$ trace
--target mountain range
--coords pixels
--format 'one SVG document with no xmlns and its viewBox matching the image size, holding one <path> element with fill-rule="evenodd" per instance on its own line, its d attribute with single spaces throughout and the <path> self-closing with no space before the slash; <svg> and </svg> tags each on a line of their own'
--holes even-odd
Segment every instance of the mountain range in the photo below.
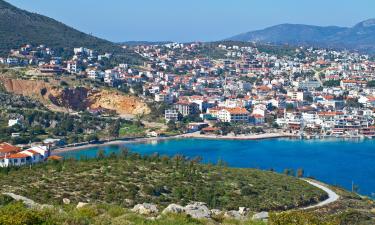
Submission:
<svg viewBox="0 0 375 225">
<path fill-rule="evenodd" d="M 74 47 L 85 47 L 94 49 L 100 52 L 110 52 L 116 54 L 126 61 L 134 61 L 141 60 L 139 55 L 129 50 L 122 49 L 120 45 L 82 32 L 77 30 L 51 18 L 41 15 L 22 10 L 14 6 L 3 0 L 0 0 L 0 55 L 4 56 L 7 55 L 10 49 L 18 48 L 22 45 L 27 44 L 31 44 L 38 45 L 43 44 L 49 47 L 66 51 L 72 51 Z"/>
<path fill-rule="evenodd" d="M 272 44 L 304 45 L 319 47 L 336 48 L 342 49 L 357 50 L 362 52 L 375 53 L 375 19 L 370 19 L 359 23 L 352 27 L 324 26 L 326 27 L 298 24 L 282 24 L 266 28 L 262 30 L 253 31 L 241 34 L 229 38 L 226 40 L 239 41 L 254 42 Z"/>
<path fill-rule="evenodd" d="M 10 49 L 18 48 L 22 45 L 27 44 L 44 44 L 55 49 L 65 50 L 63 52 L 71 52 L 73 48 L 82 46 L 94 49 L 100 52 L 112 52 L 119 56 L 120 61 L 131 63 L 138 63 L 143 60 L 140 56 L 130 49 L 125 49 L 121 48 L 121 44 L 132 45 L 144 42 L 137 42 L 115 43 L 84 33 L 51 18 L 19 9 L 3 0 L 0 0 L 0 56 L 6 56 Z M 261 30 L 249 32 L 237 35 L 225 40 L 248 42 L 254 42 L 267 44 L 298 45 L 355 50 L 368 53 L 375 53 L 375 19 L 371 19 L 359 23 L 352 27 L 325 26 L 327 27 L 298 24 L 282 24 L 274 26 Z"/>
</svg>

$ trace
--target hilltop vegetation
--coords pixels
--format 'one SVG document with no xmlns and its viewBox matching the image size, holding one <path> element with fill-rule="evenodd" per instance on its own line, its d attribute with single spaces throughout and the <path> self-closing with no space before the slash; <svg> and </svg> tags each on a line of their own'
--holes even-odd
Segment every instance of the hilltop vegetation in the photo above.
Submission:
<svg viewBox="0 0 375 225">
<path fill-rule="evenodd" d="M 46 204 L 38 207 L 28 208 L 21 202 L 17 202 L 5 195 L 0 195 L 0 224 L 8 225 L 27 224 L 132 224 L 168 225 L 182 224 L 227 224 L 270 225 L 304 225 L 308 224 L 321 225 L 348 225 L 359 224 L 368 225 L 373 224 L 373 214 L 371 210 L 374 206 L 373 200 L 365 200 L 354 194 L 335 188 L 336 192 L 340 194 L 341 199 L 332 205 L 320 209 L 305 211 L 284 211 L 288 208 L 300 206 L 314 202 L 325 197 L 325 193 L 295 178 L 270 172 L 251 169 L 234 169 L 226 168 L 224 163 L 220 162 L 216 165 L 203 165 L 198 163 L 199 159 L 188 161 L 179 155 L 173 158 L 156 156 L 141 156 L 137 154 L 129 153 L 125 148 L 119 156 L 112 155 L 105 157 L 104 153 L 99 153 L 96 159 L 76 161 L 75 160 L 55 161 L 27 168 L 9 168 L 0 170 L 0 192 L 11 192 L 26 196 L 37 202 Z M 161 214 L 157 217 L 153 217 L 136 214 L 130 210 L 134 204 L 146 202 L 156 203 L 160 211 L 171 203 L 178 203 L 183 205 L 192 201 L 206 201 L 211 209 L 216 208 L 223 210 L 235 209 L 239 206 L 250 207 L 250 212 L 240 221 L 221 214 L 214 216 L 209 219 L 195 219 L 183 213 L 179 214 Z M 251 219 L 255 212 L 261 210 L 276 210 L 270 216 L 268 223 Z M 76 207 L 78 202 L 87 202 L 84 206 Z M 64 204 L 64 198 L 70 201 Z"/>
<path fill-rule="evenodd" d="M 32 170 L 24 168 L 3 169 L 0 178 L 0 190 L 13 192 L 30 198 L 41 203 L 49 203 L 61 204 L 63 198 L 68 198 L 74 203 L 83 202 L 114 203 L 123 206 L 131 206 L 136 203 L 151 202 L 165 207 L 171 203 L 186 204 L 192 201 L 206 202 L 211 208 L 230 209 L 237 209 L 241 206 L 247 207 L 254 211 L 265 210 L 281 210 L 311 204 L 327 197 L 326 193 L 298 179 L 272 172 L 266 172 L 248 169 L 234 169 L 223 166 L 201 165 L 198 160 L 187 161 L 182 155 L 171 158 L 165 156 L 161 157 L 157 155 L 147 156 L 131 153 L 124 149 L 121 155 L 117 156 L 112 155 L 106 158 L 100 152 L 97 159 L 83 160 L 79 161 L 67 160 L 51 164 L 35 165 Z"/>
<path fill-rule="evenodd" d="M 13 48 L 20 48 L 18 47 L 25 44 L 42 45 L 40 44 L 46 45 L 60 52 L 64 52 L 64 56 L 71 54 L 74 47 L 85 47 L 94 49 L 102 53 L 107 52 L 115 53 L 118 58 L 129 63 L 138 63 L 143 60 L 139 55 L 130 50 L 124 50 L 117 44 L 86 34 L 48 17 L 22 10 L 2 0 L 0 0 L 0 56 L 4 56 L 8 54 L 9 50 Z"/>
</svg>

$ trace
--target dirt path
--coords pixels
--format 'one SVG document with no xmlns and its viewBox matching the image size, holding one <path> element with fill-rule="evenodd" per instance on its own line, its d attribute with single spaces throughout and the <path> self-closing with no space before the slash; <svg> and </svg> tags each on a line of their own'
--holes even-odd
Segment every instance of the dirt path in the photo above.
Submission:
<svg viewBox="0 0 375 225">
<path fill-rule="evenodd" d="M 325 206 L 332 203 L 337 201 L 337 200 L 341 197 L 332 190 L 327 187 L 320 184 L 314 181 L 306 179 L 303 179 L 303 180 L 312 185 L 322 190 L 328 194 L 328 199 L 325 200 L 317 204 L 310 206 L 302 208 L 302 210 L 305 210 L 312 209 L 320 207 Z"/>
</svg>

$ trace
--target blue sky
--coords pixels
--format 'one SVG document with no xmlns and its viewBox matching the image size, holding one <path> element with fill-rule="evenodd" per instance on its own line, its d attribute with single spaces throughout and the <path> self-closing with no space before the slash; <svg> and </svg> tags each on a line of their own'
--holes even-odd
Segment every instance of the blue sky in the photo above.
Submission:
<svg viewBox="0 0 375 225">
<path fill-rule="evenodd" d="M 223 39 L 241 33 L 283 23 L 296 23 L 316 25 L 328 25 L 351 26 L 363 20 L 375 17 L 375 0 L 370 0 L 6 0 L 23 9 L 45 15 L 56 19 L 82 31 L 113 41 L 124 41 L 135 40 L 158 41 L 166 40 L 177 41 L 209 41 Z"/>
</svg>

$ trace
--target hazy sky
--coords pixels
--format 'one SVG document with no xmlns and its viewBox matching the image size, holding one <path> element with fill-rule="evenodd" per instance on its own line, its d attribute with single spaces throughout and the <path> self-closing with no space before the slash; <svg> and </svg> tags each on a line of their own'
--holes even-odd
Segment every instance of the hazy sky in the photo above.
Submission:
<svg viewBox="0 0 375 225">
<path fill-rule="evenodd" d="M 158 41 L 166 40 L 175 41 L 207 41 L 223 39 L 241 33 L 283 23 L 299 23 L 315 25 L 328 25 L 351 26 L 363 20 L 375 17 L 375 0 L 370 0 L 6 0 L 23 9 L 42 14 L 56 19 L 82 31 L 113 41 L 124 41 L 135 40 Z"/>
</svg>

